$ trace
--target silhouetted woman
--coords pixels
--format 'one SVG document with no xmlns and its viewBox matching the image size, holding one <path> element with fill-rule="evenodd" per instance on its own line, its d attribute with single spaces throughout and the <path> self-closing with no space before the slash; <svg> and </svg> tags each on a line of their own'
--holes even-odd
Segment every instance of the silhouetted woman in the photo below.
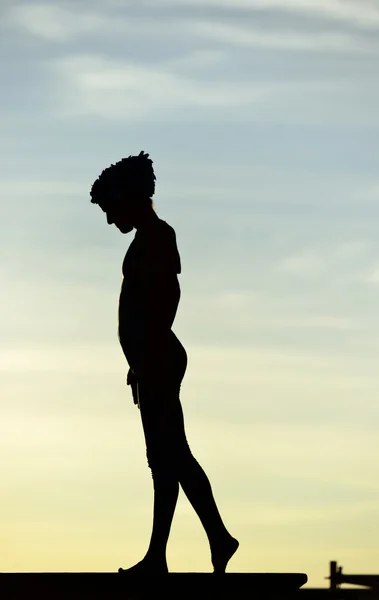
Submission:
<svg viewBox="0 0 379 600">
<path fill-rule="evenodd" d="M 192 454 L 186 440 L 182 409 L 179 397 L 180 388 L 187 366 L 187 353 L 171 328 L 175 317 L 180 297 L 180 288 L 177 275 L 181 268 L 174 229 L 158 217 L 151 201 L 155 190 L 155 178 L 151 159 L 143 151 L 137 156 L 129 156 L 104 170 L 91 188 L 91 202 L 99 205 L 106 214 L 108 224 L 114 224 L 123 233 L 130 233 L 135 228 L 136 234 L 125 256 L 122 269 L 123 279 L 119 302 L 119 340 L 129 366 L 127 382 L 132 386 L 134 401 L 139 405 L 146 444 L 148 464 L 152 472 L 154 491 L 153 527 L 149 547 L 144 558 L 131 568 L 118 571 L 133 574 L 167 574 L 166 548 L 180 484 L 200 519 L 209 539 L 211 558 L 215 573 L 223 573 L 229 560 L 239 546 L 238 541 L 229 534 L 218 511 L 207 476 Z"/>
</svg>

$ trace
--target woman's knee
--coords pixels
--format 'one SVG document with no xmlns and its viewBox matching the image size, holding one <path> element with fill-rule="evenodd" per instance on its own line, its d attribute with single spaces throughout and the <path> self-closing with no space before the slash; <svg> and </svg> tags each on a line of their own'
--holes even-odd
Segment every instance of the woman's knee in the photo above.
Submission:
<svg viewBox="0 0 379 600">
<path fill-rule="evenodd" d="M 167 442 L 158 449 L 154 448 L 148 448 L 146 453 L 148 465 L 153 472 L 158 474 L 167 473 L 173 474 L 178 478 L 182 472 L 193 460 L 193 456 L 186 440 L 176 443 L 171 444 Z"/>
</svg>

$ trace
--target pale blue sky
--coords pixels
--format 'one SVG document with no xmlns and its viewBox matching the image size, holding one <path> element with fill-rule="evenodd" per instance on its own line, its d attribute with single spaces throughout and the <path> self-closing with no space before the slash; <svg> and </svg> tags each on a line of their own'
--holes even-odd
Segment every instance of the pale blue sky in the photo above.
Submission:
<svg viewBox="0 0 379 600">
<path fill-rule="evenodd" d="M 175 228 L 182 264 L 182 297 L 174 327 L 190 358 L 181 393 L 190 445 L 207 472 L 226 523 L 242 543 L 229 571 L 307 571 L 310 586 L 325 586 L 329 560 L 337 560 L 350 572 L 379 572 L 378 362 L 379 355 L 379 247 L 378 110 L 379 6 L 377 0 L 177 0 L 22 2 L 1 0 L 0 51 L 1 198 L 0 247 L 3 292 L 0 341 L 3 505 L 0 545 L 1 570 L 115 570 L 140 559 L 150 536 L 152 493 L 139 416 L 125 382 L 127 366 L 117 341 L 117 307 L 123 257 L 135 233 L 125 236 L 106 224 L 103 212 L 89 202 L 89 189 L 103 168 L 127 155 L 149 151 L 157 176 L 155 203 L 158 215 Z M 181 494 L 168 551 L 170 570 L 210 570 L 206 539 L 188 501 Z"/>
</svg>

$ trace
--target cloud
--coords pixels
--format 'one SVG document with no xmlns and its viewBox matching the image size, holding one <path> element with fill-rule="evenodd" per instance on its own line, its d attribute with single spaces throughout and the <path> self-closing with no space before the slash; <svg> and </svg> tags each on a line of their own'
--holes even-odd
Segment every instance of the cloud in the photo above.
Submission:
<svg viewBox="0 0 379 600">
<path fill-rule="evenodd" d="M 312 277 L 334 271 L 335 276 L 343 274 L 345 272 L 360 269 L 364 266 L 370 254 L 371 249 L 370 244 L 364 240 L 357 239 L 349 241 L 331 244 L 325 244 L 317 248 L 312 248 L 304 249 L 298 253 L 285 256 L 277 263 L 277 269 L 286 273 L 290 273 L 304 277 Z"/>
<path fill-rule="evenodd" d="M 35 180 L 8 180 L 4 179 L 0 181 L 0 194 L 3 198 L 8 196 L 25 198 L 27 196 L 40 198 L 41 196 L 50 197 L 53 189 L 54 195 L 79 195 L 83 194 L 83 184 L 74 181 L 54 180 L 43 179 Z M 35 210 L 35 205 L 32 206 L 33 210 Z"/>
<path fill-rule="evenodd" d="M 228 24 L 202 21 L 194 23 L 193 27 L 195 32 L 208 40 L 214 40 L 234 46 L 249 48 L 257 47 L 274 49 L 298 51 L 310 51 L 322 53 L 335 52 L 377 52 L 379 47 L 375 44 L 370 44 L 350 34 L 338 32 L 305 33 L 278 31 L 267 32 L 249 27 L 234 26 Z"/>
<path fill-rule="evenodd" d="M 121 31 L 122 24 L 116 16 L 112 17 L 101 11 L 95 12 L 92 10 L 83 10 L 72 4 L 70 10 L 63 6 L 45 3 L 30 3 L 26 4 L 21 4 L 12 7 L 8 13 L 7 19 L 9 24 L 23 29 L 33 35 L 52 41 L 61 42 L 66 41 L 76 36 L 87 34 L 97 35 L 99 32 L 116 31 Z"/>
<path fill-rule="evenodd" d="M 76 116 L 101 117 L 110 120 L 134 121 L 152 116 L 171 120 L 185 111 L 187 120 L 205 109 L 209 118 L 222 114 L 229 119 L 240 119 L 257 121 L 316 122 L 320 121 L 337 123 L 347 118 L 351 124 L 357 118 L 372 118 L 371 112 L 361 114 L 354 106 L 354 97 L 345 102 L 343 111 L 340 105 L 340 96 L 346 97 L 353 85 L 349 82 L 319 78 L 308 80 L 300 75 L 289 79 L 274 77 L 267 79 L 247 77 L 245 72 L 227 70 L 217 75 L 211 73 L 209 78 L 196 78 L 168 60 L 155 65 L 134 62 L 130 60 L 115 59 L 97 54 L 72 54 L 62 58 L 54 59 L 50 62 L 53 78 L 52 112 L 56 115 L 70 117 Z M 338 102 L 339 112 L 335 109 Z"/>
<path fill-rule="evenodd" d="M 227 51 L 216 50 L 210 49 L 212 50 L 198 50 L 171 58 L 165 61 L 165 65 L 168 67 L 173 68 L 204 70 L 222 63 L 227 58 Z"/>
<path fill-rule="evenodd" d="M 360 329 L 357 321 L 353 319 L 331 315 L 305 315 L 304 317 L 290 316 L 283 315 L 282 317 L 267 318 L 266 322 L 262 320 L 256 324 L 256 329 L 260 327 L 268 327 L 270 326 L 279 330 L 284 328 L 289 329 L 307 329 L 351 331 Z"/>
<path fill-rule="evenodd" d="M 375 286 L 375 287 L 379 286 L 379 266 L 378 266 L 367 272 L 366 273 L 366 274 L 362 276 L 362 280 Z"/>
<path fill-rule="evenodd" d="M 220 18 L 207 20 L 202 12 L 184 16 L 179 7 L 192 4 L 179 3 L 170 13 L 164 2 L 157 1 L 154 16 L 140 6 L 129 5 L 130 11 L 121 11 L 122 4 L 112 3 L 108 11 L 103 1 L 92 6 L 85 2 L 79 5 L 38 3 L 16 5 L 8 12 L 8 24 L 48 41 L 71 44 L 70 54 L 43 61 L 41 78 L 46 74 L 46 65 L 52 67 L 52 96 L 48 91 L 42 96 L 47 100 L 52 99 L 52 116 L 101 117 L 109 120 L 136 121 L 152 116 L 174 119 L 185 110 L 187 118 L 206 114 L 210 119 L 221 114 L 229 119 L 259 122 L 290 122 L 296 124 L 330 123 L 355 125 L 365 123 L 372 125 L 377 121 L 376 103 L 377 83 L 367 81 L 365 88 L 372 100 L 367 101 L 366 110 L 362 111 L 362 86 L 355 81 L 364 71 L 346 67 L 345 55 L 353 53 L 362 58 L 378 52 L 379 48 L 373 40 L 360 38 L 352 33 L 329 30 L 316 32 L 293 26 L 288 30 L 286 23 L 276 30 L 236 24 Z M 124 57 L 114 57 L 115 47 L 109 43 L 110 37 L 125 40 Z M 272 70 L 267 71 L 264 52 L 258 50 L 273 50 L 276 54 Z M 80 52 L 79 42 L 83 36 L 91 36 L 97 41 L 88 40 L 85 54 Z M 297 52 L 298 58 L 289 68 L 287 55 L 283 51 Z M 325 69 L 324 56 L 327 52 L 337 58 Z M 257 9 L 263 3 L 245 2 L 237 5 Z M 150 57 L 140 51 L 141 45 L 148 44 Z M 253 49 L 257 49 L 259 60 L 254 59 Z M 319 64 L 315 64 L 318 55 L 323 55 Z M 268 3 L 273 8 L 284 3 Z M 223 5 L 233 7 L 231 2 Z M 341 59 L 345 67 L 340 68 Z"/>
<path fill-rule="evenodd" d="M 181 27 L 186 22 L 174 15 L 170 19 L 160 18 L 157 26 L 157 17 L 150 16 L 144 12 L 138 13 L 134 5 L 132 12 L 125 12 L 125 1 L 120 7 L 122 11 L 112 10 L 112 6 L 101 2 L 94 6 L 83 1 L 82 3 L 58 4 L 40 2 L 20 4 L 9 7 L 2 24 L 12 29 L 20 29 L 32 35 L 48 42 L 63 43 L 72 42 L 73 40 L 93 37 L 96 41 L 118 37 L 124 39 L 140 40 L 142 38 L 167 41 L 169 38 L 180 39 L 183 33 Z"/>
<path fill-rule="evenodd" d="M 40 372 L 46 373 L 84 373 L 89 374 L 97 372 L 100 364 L 103 374 L 121 375 L 125 369 L 122 352 L 117 345 L 117 340 L 115 335 L 115 342 L 109 343 L 104 342 L 100 343 L 77 344 L 57 343 L 55 347 L 51 345 L 47 349 L 43 346 L 37 344 L 28 348 L 25 344 L 21 347 L 9 347 L 1 349 L 2 368 L 9 373 L 25 372 L 34 373 Z M 82 310 L 78 306 L 77 311 Z"/>
<path fill-rule="evenodd" d="M 317 271 L 324 268 L 324 262 L 321 257 L 311 253 L 312 252 L 304 252 L 304 253 L 288 256 L 281 259 L 278 265 L 279 270 L 283 270 L 287 272 L 296 273 L 306 275 L 313 275 Z"/>
<path fill-rule="evenodd" d="M 145 0 L 144 4 L 150 6 L 168 6 L 177 7 L 189 6 L 193 7 L 200 6 L 202 9 L 211 7 L 235 10 L 239 9 L 244 11 L 248 10 L 255 11 L 279 11 L 303 15 L 317 16 L 326 19 L 370 29 L 375 29 L 379 27 L 379 8 L 372 2 L 365 0 Z"/>
<path fill-rule="evenodd" d="M 354 200 L 360 204 L 366 204 L 375 206 L 379 206 L 379 185 L 375 180 L 375 183 L 367 184 L 364 188 L 360 188 L 353 192 Z"/>
<path fill-rule="evenodd" d="M 63 98 L 60 108 L 65 114 L 94 116 L 99 115 L 110 119 L 119 118 L 130 120 L 143 117 L 151 112 L 160 110 L 168 114 L 173 110 L 189 107 L 197 108 L 202 107 L 228 109 L 248 105 L 255 101 L 262 100 L 280 84 L 270 83 L 241 82 L 231 87 L 227 81 L 214 82 L 202 82 L 175 73 L 164 67 L 156 68 L 131 62 L 111 59 L 94 55 L 72 55 L 53 63 L 57 84 L 57 104 Z"/>
<path fill-rule="evenodd" d="M 379 28 L 379 9 L 362 1 L 358 4 L 328 0 L 315 1 L 311 0 L 217 0 L 205 2 L 194 0 L 182 1 L 154 0 L 154 2 L 142 1 L 138 6 L 129 4 L 125 7 L 125 2 L 108 5 L 101 3 L 94 8 L 91 4 L 54 4 L 41 2 L 22 4 L 11 6 L 7 13 L 5 22 L 12 27 L 20 28 L 33 35 L 49 41 L 65 42 L 81 36 L 96 36 L 121 35 L 149 37 L 150 40 L 191 35 L 192 31 L 211 40 L 226 42 L 235 46 L 252 47 L 281 48 L 292 50 L 304 49 L 322 52 L 354 49 L 363 50 L 375 49 L 374 45 L 364 44 L 350 34 L 337 31 L 320 31 L 319 33 L 299 31 L 297 22 L 290 32 L 272 30 L 268 32 L 256 27 L 239 27 L 220 21 L 221 11 L 217 11 L 218 23 L 212 15 L 208 20 L 204 19 L 204 12 L 183 13 L 180 9 L 207 5 L 210 8 L 238 11 L 281 11 L 326 17 L 330 19 L 371 28 Z M 154 13 L 145 10 L 149 5 Z M 169 12 L 165 9 L 173 9 Z"/>
</svg>

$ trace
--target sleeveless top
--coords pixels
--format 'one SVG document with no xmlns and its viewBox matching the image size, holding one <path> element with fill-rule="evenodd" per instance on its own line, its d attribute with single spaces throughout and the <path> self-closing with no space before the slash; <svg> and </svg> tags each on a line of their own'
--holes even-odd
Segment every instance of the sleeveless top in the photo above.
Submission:
<svg viewBox="0 0 379 600">
<path fill-rule="evenodd" d="M 126 253 L 122 267 L 123 278 L 119 300 L 118 315 L 118 336 L 124 352 L 128 356 L 136 352 L 143 344 L 145 337 L 145 292 L 141 285 L 141 276 L 142 272 L 165 273 L 169 272 L 177 274 L 181 273 L 181 263 L 176 241 L 175 230 L 163 220 L 157 218 L 147 230 L 136 232 L 135 236 Z"/>
</svg>

